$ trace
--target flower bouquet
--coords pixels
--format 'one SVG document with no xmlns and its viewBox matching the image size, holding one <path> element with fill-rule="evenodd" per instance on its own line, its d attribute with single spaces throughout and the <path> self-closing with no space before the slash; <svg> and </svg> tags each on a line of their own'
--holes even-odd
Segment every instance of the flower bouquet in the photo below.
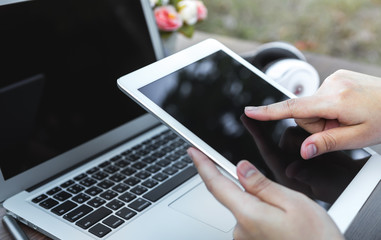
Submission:
<svg viewBox="0 0 381 240">
<path fill-rule="evenodd" d="M 175 32 L 179 32 L 189 38 L 193 35 L 195 26 L 197 23 L 203 21 L 207 16 L 207 9 L 204 4 L 201 0 L 150 0 L 153 9 L 156 22 L 161 34 L 164 38 L 170 35 Z"/>
</svg>

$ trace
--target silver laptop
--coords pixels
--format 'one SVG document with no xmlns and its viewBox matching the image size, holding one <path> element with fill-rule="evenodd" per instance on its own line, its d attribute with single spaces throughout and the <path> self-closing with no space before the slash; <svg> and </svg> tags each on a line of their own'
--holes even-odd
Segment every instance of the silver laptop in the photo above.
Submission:
<svg viewBox="0 0 381 240">
<path fill-rule="evenodd" d="M 0 201 L 8 213 L 24 223 L 54 239 L 232 239 L 235 220 L 231 213 L 215 200 L 207 191 L 185 151 L 188 144 L 125 96 L 116 86 L 116 79 L 163 57 L 162 47 L 148 0 L 43 0 L 39 1 L 5 1 L 0 6 L 1 36 L 0 75 Z M 91 92 L 87 89 L 91 83 Z"/>
</svg>

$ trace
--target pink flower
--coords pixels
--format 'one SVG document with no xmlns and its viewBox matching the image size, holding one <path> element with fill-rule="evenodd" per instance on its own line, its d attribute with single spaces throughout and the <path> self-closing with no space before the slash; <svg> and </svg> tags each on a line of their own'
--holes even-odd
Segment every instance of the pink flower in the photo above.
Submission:
<svg viewBox="0 0 381 240">
<path fill-rule="evenodd" d="M 174 7 L 170 5 L 166 5 L 168 6 L 163 6 L 155 8 L 154 13 L 157 25 L 160 30 L 165 31 L 174 31 L 178 29 L 182 26 L 182 20 Z"/>
<path fill-rule="evenodd" d="M 206 7 L 202 1 L 196 1 L 197 3 L 197 9 L 198 21 L 201 21 L 207 18 L 207 14 L 208 12 Z"/>
</svg>

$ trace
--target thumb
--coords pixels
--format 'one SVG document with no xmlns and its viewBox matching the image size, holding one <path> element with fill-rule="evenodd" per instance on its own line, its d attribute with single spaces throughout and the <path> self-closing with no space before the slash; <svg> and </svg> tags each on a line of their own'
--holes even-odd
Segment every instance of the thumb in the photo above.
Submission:
<svg viewBox="0 0 381 240">
<path fill-rule="evenodd" d="M 362 132 L 360 126 L 343 126 L 335 128 L 323 131 L 313 134 L 304 140 L 302 144 L 300 152 L 301 156 L 305 159 L 309 159 L 325 153 L 335 151 L 347 149 L 353 149 L 362 147 L 367 145 L 366 137 L 358 133 Z"/>
<path fill-rule="evenodd" d="M 288 204 L 290 203 L 290 199 L 293 199 L 293 195 L 294 191 L 286 188 L 270 180 L 261 173 L 260 173 L 258 169 L 253 166 L 250 162 L 244 160 L 237 163 L 237 173 L 239 180 L 241 184 L 247 192 L 255 196 L 260 199 L 260 200 L 277 207 L 281 209 L 286 209 Z"/>
</svg>

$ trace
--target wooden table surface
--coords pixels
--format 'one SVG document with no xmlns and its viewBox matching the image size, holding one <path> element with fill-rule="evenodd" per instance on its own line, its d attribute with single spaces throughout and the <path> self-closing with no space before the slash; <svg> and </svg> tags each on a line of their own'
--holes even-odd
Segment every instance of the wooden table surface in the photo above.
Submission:
<svg viewBox="0 0 381 240">
<path fill-rule="evenodd" d="M 373 239 L 381 239 L 381 184 L 379 184 L 357 216 L 345 234 L 346 239 L 364 239 L 368 240 Z M 341 59 L 325 56 L 308 53 L 305 53 L 308 62 L 312 64 L 318 71 L 322 80 L 338 69 L 346 69 L 360 72 L 376 76 L 381 77 L 381 67 L 353 62 Z M 259 45 L 254 42 L 241 40 L 217 35 L 213 35 L 200 32 L 197 32 L 192 39 L 186 39 L 180 36 L 177 43 L 177 49 L 179 50 L 205 39 L 212 37 L 220 41 L 239 54 L 244 54 L 254 50 Z M 26 233 L 30 239 L 35 240 L 49 239 L 49 238 L 23 224 L 20 224 L 22 228 Z M 10 240 L 12 238 L 1 220 L 0 229 L 0 240 Z M 0 218 L 5 214 L 5 209 L 0 207 Z M 381 152 L 381 148 L 379 144 L 378 146 L 375 146 L 375 150 Z"/>
<path fill-rule="evenodd" d="M 45 240 L 49 239 L 49 238 L 31 228 L 21 223 L 20 222 L 20 227 L 24 230 L 27 236 L 32 240 Z M 13 239 L 6 228 L 2 220 L 1 219 L 0 230 L 0 239 L 3 240 L 11 240 Z M 0 218 L 2 219 L 6 212 L 4 208 L 0 207 Z"/>
</svg>

